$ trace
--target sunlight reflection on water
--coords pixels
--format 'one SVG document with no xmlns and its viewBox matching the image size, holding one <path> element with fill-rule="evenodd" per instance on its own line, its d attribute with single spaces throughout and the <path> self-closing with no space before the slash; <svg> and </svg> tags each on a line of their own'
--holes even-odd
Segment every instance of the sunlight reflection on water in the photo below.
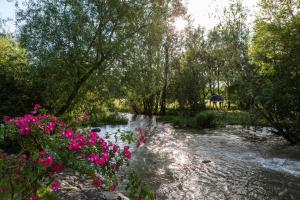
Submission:
<svg viewBox="0 0 300 200">
<path fill-rule="evenodd" d="M 246 129 L 239 126 L 230 126 L 223 128 L 208 130 L 203 130 L 175 129 L 172 125 L 156 122 L 155 117 L 151 118 L 140 116 L 135 117 L 129 115 L 130 120 L 127 126 L 107 126 L 102 128 L 102 131 L 113 131 L 118 129 L 129 130 L 134 130 L 135 127 L 142 127 L 148 131 L 148 143 L 136 152 L 131 163 L 133 167 L 143 174 L 147 182 L 157 191 L 159 199 L 185 199 L 189 200 L 193 199 L 197 200 L 206 199 L 300 199 L 300 148 L 290 146 L 280 138 L 274 136 L 265 128 L 255 132 L 253 127 Z"/>
</svg>

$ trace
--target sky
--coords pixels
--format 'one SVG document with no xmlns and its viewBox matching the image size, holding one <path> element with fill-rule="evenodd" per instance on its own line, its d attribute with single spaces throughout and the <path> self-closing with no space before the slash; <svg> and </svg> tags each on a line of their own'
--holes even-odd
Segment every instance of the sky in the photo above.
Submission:
<svg viewBox="0 0 300 200">
<path fill-rule="evenodd" d="M 191 17 L 193 21 L 193 26 L 197 26 L 199 25 L 203 27 L 208 30 L 212 29 L 214 26 L 218 24 L 220 15 L 224 9 L 229 4 L 230 0 L 185 0 L 185 6 L 186 4 L 188 10 L 187 11 L 188 13 Z M 254 19 L 254 16 L 257 11 L 257 9 L 256 5 L 258 4 L 259 0 L 243 0 L 243 3 L 246 8 L 251 12 L 248 14 L 253 16 L 249 16 L 249 23 L 252 23 Z M 177 29 L 182 29 L 184 26 L 184 22 L 182 19 L 178 19 L 175 23 Z"/>
<path fill-rule="evenodd" d="M 3 19 L 8 19 L 6 18 L 14 19 L 15 17 L 15 1 L 11 0 L 0 0 L 0 18 Z M 11 21 L 6 24 L 8 26 L 4 27 L 10 32 L 13 32 L 15 30 L 14 23 L 15 22 Z"/>
<path fill-rule="evenodd" d="M 188 13 L 191 17 L 193 21 L 193 25 L 196 26 L 200 25 L 208 30 L 214 27 L 218 22 L 218 13 L 222 13 L 222 11 L 228 4 L 231 0 L 184 0 L 185 4 L 186 4 L 188 9 Z M 14 19 L 15 13 L 15 9 L 14 4 L 16 0 L 4 0 L 0 0 L 0 18 L 10 18 Z M 258 0 L 243 0 L 245 6 L 250 10 L 250 14 L 254 15 L 255 11 L 256 11 L 255 6 L 258 2 Z M 175 24 L 178 30 L 183 29 L 184 25 L 184 21 L 182 19 L 178 19 Z M 6 27 L 11 32 L 15 31 L 14 22 L 9 22 Z M 250 17 L 249 22 L 250 23 L 252 22 L 254 17 Z M 21 0 L 18 0 L 20 5 Z"/>
</svg>

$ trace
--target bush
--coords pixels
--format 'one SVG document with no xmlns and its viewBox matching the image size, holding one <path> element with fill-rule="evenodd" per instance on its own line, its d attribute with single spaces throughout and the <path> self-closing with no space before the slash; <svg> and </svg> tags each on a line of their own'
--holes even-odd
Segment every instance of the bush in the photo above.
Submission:
<svg viewBox="0 0 300 200">
<path fill-rule="evenodd" d="M 128 119 L 127 118 L 123 116 L 118 113 L 112 112 L 114 113 L 104 113 L 92 115 L 92 123 L 96 125 L 111 124 L 111 125 L 120 124 L 126 124 L 128 123 Z"/>
<path fill-rule="evenodd" d="M 252 115 L 248 112 L 244 111 L 232 111 L 228 112 L 220 112 L 216 113 L 216 123 L 221 126 L 228 125 L 263 125 L 263 123 L 258 120 L 260 120 L 257 115 L 255 118 L 251 116 Z"/>
<path fill-rule="evenodd" d="M 215 126 L 215 122 L 216 116 L 215 112 L 209 111 L 203 111 L 205 112 L 201 112 L 197 114 L 196 115 L 194 118 L 196 124 L 194 124 L 198 127 L 203 128 L 211 128 Z"/>
<path fill-rule="evenodd" d="M 174 124 L 175 125 L 182 127 L 201 128 L 211 128 L 215 126 L 216 115 L 215 112 L 211 111 L 205 111 L 198 113 L 194 116 L 176 115 L 174 115 L 160 116 L 158 120 L 170 122 Z"/>
<path fill-rule="evenodd" d="M 6 138 L 16 143 L 20 148 L 18 152 L 11 153 L 0 150 L 0 200 L 9 196 L 13 199 L 40 199 L 37 192 L 44 187 L 50 187 L 54 193 L 59 189 L 61 184 L 59 178 L 61 173 L 67 169 L 85 176 L 92 180 L 91 184 L 98 189 L 113 191 L 122 179 L 118 173 L 120 167 L 128 165 L 131 155 L 131 151 L 129 146 L 120 147 L 117 143 L 113 143 L 104 139 L 94 132 L 89 131 L 83 127 L 71 128 L 64 122 L 57 117 L 44 113 L 37 104 L 31 114 L 27 114 L 19 118 L 12 118 L 5 116 L 3 120 L 5 123 L 0 130 L 0 140 L 4 144 Z M 138 129 L 139 135 L 137 136 L 134 132 L 116 133 L 114 137 L 120 139 L 128 144 L 133 142 L 137 142 L 137 146 L 146 141 L 144 132 Z M 82 120 L 89 120 L 86 114 L 75 120 L 78 124 L 84 124 Z M 143 193 L 143 197 L 148 195 Z"/>
</svg>

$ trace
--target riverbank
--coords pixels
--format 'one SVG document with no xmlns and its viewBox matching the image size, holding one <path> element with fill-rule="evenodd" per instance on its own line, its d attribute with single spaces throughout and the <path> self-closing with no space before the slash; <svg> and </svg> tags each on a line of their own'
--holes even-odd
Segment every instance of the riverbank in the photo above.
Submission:
<svg viewBox="0 0 300 200">
<path fill-rule="evenodd" d="M 215 111 L 204 111 L 194 114 L 180 114 L 175 112 L 168 114 L 164 116 L 159 116 L 157 121 L 167 122 L 171 123 L 176 126 L 182 127 L 182 128 L 186 127 L 193 128 L 205 128 L 222 127 L 228 125 L 232 125 L 255 126 L 266 126 L 268 125 L 266 121 L 256 116 L 252 116 L 249 112 L 243 111 L 223 111 L 219 112 Z"/>
<path fill-rule="evenodd" d="M 110 192 L 108 191 L 104 191 L 97 189 L 91 185 L 91 180 L 87 179 L 84 177 L 79 177 L 78 175 L 71 173 L 63 173 L 61 176 L 61 188 L 55 193 L 51 192 L 51 188 L 43 187 L 38 190 L 38 193 L 41 199 L 50 200 L 75 200 L 73 199 L 80 200 L 129 200 L 129 198 L 124 195 L 123 195 L 121 191 Z"/>
</svg>

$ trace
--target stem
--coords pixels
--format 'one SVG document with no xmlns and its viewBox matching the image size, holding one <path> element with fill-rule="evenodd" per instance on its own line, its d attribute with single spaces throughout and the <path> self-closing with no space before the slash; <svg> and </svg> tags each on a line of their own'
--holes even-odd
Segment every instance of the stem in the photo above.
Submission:
<svg viewBox="0 0 300 200">
<path fill-rule="evenodd" d="M 15 199 L 14 198 L 14 188 L 11 177 L 10 175 L 9 180 L 11 191 L 11 200 Z"/>
</svg>

